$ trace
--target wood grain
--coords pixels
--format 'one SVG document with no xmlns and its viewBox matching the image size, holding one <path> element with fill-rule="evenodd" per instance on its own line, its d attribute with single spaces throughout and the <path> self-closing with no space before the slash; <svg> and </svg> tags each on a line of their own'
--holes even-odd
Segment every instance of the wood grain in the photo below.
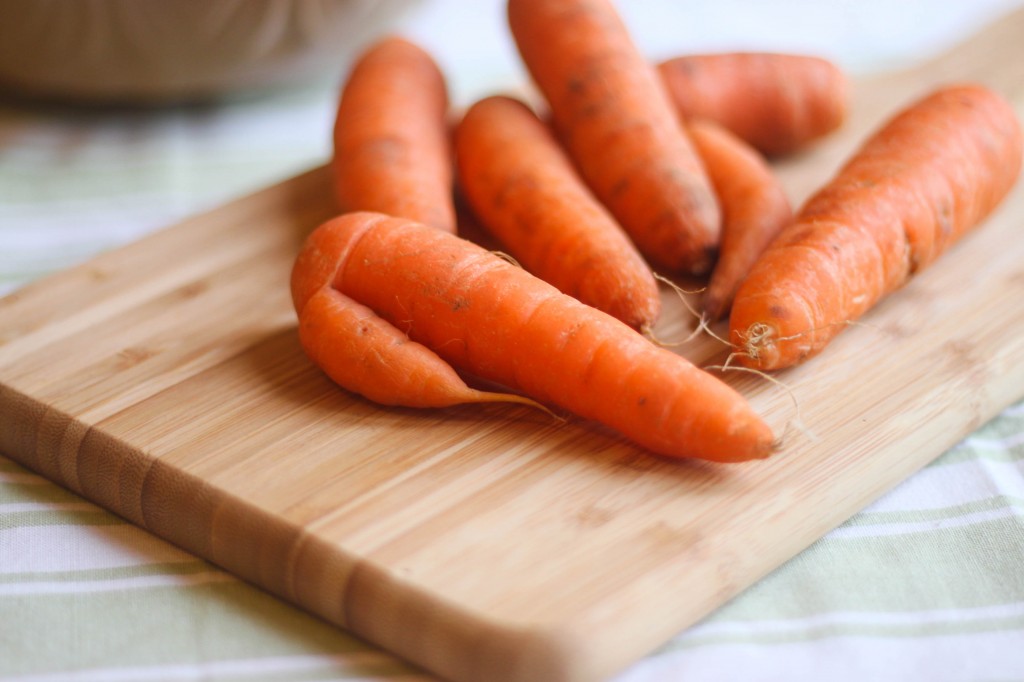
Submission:
<svg viewBox="0 0 1024 682">
<path fill-rule="evenodd" d="M 917 470 L 1023 394 L 1024 384 L 1024 245 L 1016 231 L 1024 216 L 1024 195 L 1019 187 L 988 223 L 845 333 L 815 360 L 779 375 L 787 390 L 748 374 L 725 375 L 784 436 L 784 449 L 771 460 L 740 465 L 666 461 L 652 456 L 589 423 L 559 422 L 520 406 L 476 406 L 423 412 L 378 407 L 337 389 L 306 360 L 298 347 L 287 289 L 288 273 L 300 240 L 331 212 L 326 172 L 320 168 L 36 283 L 0 300 L 0 451 L 158 535 L 445 677 L 457 680 L 580 681 L 602 679 L 645 654 L 732 597 Z M 808 154 L 779 166 L 787 187 L 797 202 L 829 175 L 862 137 L 888 114 L 941 81 L 972 79 L 991 84 L 1024 112 L 1024 13 L 1018 13 L 944 56 L 911 71 L 856 83 L 853 118 L 844 130 Z M 662 338 L 682 338 L 693 322 L 674 294 L 664 290 L 665 318 L 657 331 Z M 727 354 L 720 344 L 705 336 L 678 351 L 699 362 L 718 363 Z"/>
</svg>

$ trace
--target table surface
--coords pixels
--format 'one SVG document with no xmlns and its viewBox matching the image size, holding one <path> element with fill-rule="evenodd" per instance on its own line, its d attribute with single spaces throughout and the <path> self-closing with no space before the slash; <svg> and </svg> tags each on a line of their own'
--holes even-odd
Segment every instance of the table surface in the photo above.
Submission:
<svg viewBox="0 0 1024 682">
<path fill-rule="evenodd" d="M 1024 547 L 1024 403 L 1009 408 L 929 466 L 697 625 L 618 676 L 616 682 L 722 679 L 952 680 L 1024 678 L 1024 578 L 1018 566 Z M 272 598 L 0 457 L 0 678 L 39 680 L 234 680 L 355 680 L 432 679 L 397 659 Z M 200 106 L 159 109 L 79 109 L 0 100 L 0 294 L 9 291 L 212 206 L 324 162 L 341 64 L 318 83 Z M 771 49 L 827 55 L 854 73 L 897 68 L 927 57 L 1020 3 L 1009 0 L 981 2 L 817 3 L 806 0 L 769 3 L 729 0 L 705 4 L 646 0 L 619 4 L 642 49 L 652 57 L 720 49 Z M 451 79 L 453 98 L 459 104 L 525 79 L 506 34 L 500 3 L 428 2 L 399 20 L 398 28 L 433 52 Z"/>
</svg>

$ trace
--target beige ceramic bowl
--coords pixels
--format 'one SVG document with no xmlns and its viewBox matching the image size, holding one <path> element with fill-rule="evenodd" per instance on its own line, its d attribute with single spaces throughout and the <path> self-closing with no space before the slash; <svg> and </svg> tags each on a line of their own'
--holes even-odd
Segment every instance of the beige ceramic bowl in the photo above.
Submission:
<svg viewBox="0 0 1024 682">
<path fill-rule="evenodd" d="M 30 96 L 103 102 L 160 102 L 204 99 L 242 91 L 277 87 L 335 74 L 352 55 L 391 26 L 415 0 L 0 0 L 0 89 Z"/>
</svg>

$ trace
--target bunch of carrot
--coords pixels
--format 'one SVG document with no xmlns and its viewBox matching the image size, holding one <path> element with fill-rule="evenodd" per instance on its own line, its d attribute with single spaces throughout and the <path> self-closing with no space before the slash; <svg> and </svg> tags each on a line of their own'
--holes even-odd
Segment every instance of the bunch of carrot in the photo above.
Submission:
<svg viewBox="0 0 1024 682">
<path fill-rule="evenodd" d="M 524 63 L 542 94 L 543 113 L 514 98 L 494 95 L 472 104 L 457 122 L 449 109 L 445 77 L 426 51 L 398 37 L 373 45 L 354 66 L 342 90 L 334 132 L 333 185 L 341 215 L 315 230 L 296 259 L 291 283 L 303 349 L 337 384 L 382 404 L 438 408 L 462 402 L 507 401 L 557 407 L 608 425 L 660 455 L 739 461 L 767 456 L 774 449 L 772 432 L 741 395 L 717 378 L 645 338 L 661 314 L 655 273 L 710 276 L 703 309 L 712 321 L 731 311 L 731 337 L 749 366 L 781 367 L 817 352 L 838 328 L 835 319 L 852 319 L 926 263 L 995 206 L 1013 182 L 1020 164 L 1020 132 L 1011 109 L 987 89 L 968 87 L 948 89 L 908 110 L 880 133 L 796 216 L 766 157 L 796 152 L 842 125 L 846 111 L 846 82 L 841 70 L 824 60 L 803 56 L 745 53 L 683 56 L 654 65 L 643 58 L 609 0 L 508 0 L 508 22 Z M 478 221 L 522 267 L 456 236 L 456 188 Z M 506 387 L 499 393 L 469 387 L 468 378 Z M 954 155 L 970 159 L 965 168 L 950 172 Z"/>
</svg>

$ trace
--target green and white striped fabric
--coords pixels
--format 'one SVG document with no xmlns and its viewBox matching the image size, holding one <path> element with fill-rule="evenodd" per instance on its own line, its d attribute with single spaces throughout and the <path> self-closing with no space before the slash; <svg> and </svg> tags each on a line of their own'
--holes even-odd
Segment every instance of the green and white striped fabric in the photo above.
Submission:
<svg viewBox="0 0 1024 682">
<path fill-rule="evenodd" d="M 1012 406 L 910 479 L 700 623 L 622 673 L 615 682 L 794 679 L 916 681 L 1024 680 L 1024 405 Z M 251 587 L 73 495 L 0 455 L 0 680 L 48 681 L 428 680 L 432 677 Z M 0 102 L 0 295 L 177 220 L 325 161 L 335 96 L 333 79 L 328 84 L 217 104 L 161 110 L 78 110 Z M 410 31 L 450 64 L 493 40 L 499 59 L 479 62 L 453 86 L 463 99 L 480 84 L 510 78 L 509 55 L 489 31 L 500 24 L 493 4 L 446 1 L 411 19 Z M 758 17 L 756 3 L 723 1 L 699 8 L 707 35 L 736 12 L 746 12 L 751 34 L 770 24 L 767 9 Z M 850 47 L 840 19 L 814 37 L 872 64 L 894 53 Z M 673 3 L 628 3 L 642 26 L 657 27 L 658 12 Z M 489 22 L 480 30 L 438 31 L 454 14 L 466 21 Z M 905 19 L 889 44 L 911 45 L 913 22 Z M 792 14 L 823 3 L 762 3 Z M 892 3 L 868 2 L 878 16 Z M 837 3 L 837 11 L 852 12 L 853 3 Z M 975 2 L 959 4 L 960 20 Z M 933 3 L 947 12 L 957 3 Z"/>
</svg>

